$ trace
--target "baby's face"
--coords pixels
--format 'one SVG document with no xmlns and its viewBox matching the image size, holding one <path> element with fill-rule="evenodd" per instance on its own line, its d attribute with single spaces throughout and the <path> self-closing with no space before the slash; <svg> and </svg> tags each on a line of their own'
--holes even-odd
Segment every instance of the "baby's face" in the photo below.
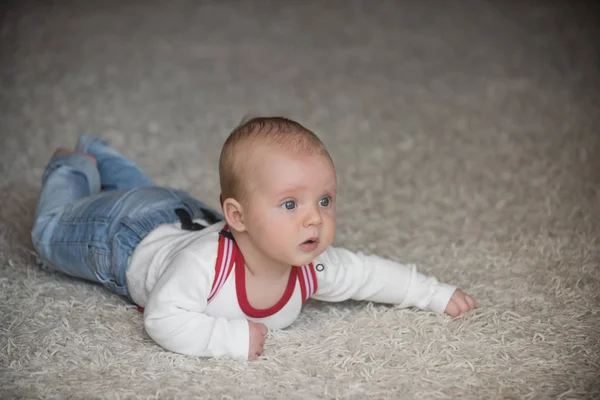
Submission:
<svg viewBox="0 0 600 400">
<path fill-rule="evenodd" d="M 279 264 L 301 266 L 309 263 L 332 243 L 335 233 L 336 191 L 336 181 L 335 170 L 330 160 L 326 157 L 321 155 L 303 154 L 299 155 L 283 151 L 272 146 L 262 146 L 254 151 L 251 161 L 253 171 L 248 174 L 250 192 L 244 214 L 244 221 L 249 235 L 255 247 L 267 261 Z"/>
</svg>

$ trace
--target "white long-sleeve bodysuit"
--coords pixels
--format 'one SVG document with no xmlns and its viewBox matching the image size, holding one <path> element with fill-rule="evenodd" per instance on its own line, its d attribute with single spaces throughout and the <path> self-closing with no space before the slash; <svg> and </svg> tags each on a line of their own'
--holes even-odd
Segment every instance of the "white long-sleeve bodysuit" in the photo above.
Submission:
<svg viewBox="0 0 600 400">
<path fill-rule="evenodd" d="M 280 301 L 268 310 L 253 309 L 246 298 L 244 261 L 234 242 L 218 233 L 224 228 L 224 221 L 199 231 L 182 230 L 179 223 L 161 225 L 145 237 L 135 249 L 126 272 L 127 286 L 133 300 L 144 309 L 144 324 L 149 336 L 163 347 L 171 351 L 189 355 L 247 359 L 249 348 L 249 329 L 247 320 L 264 323 L 269 329 L 282 329 L 292 324 L 300 313 L 303 301 L 310 297 L 321 301 L 339 302 L 349 299 L 366 300 L 409 307 L 413 306 L 442 314 L 456 287 L 440 283 L 434 278 L 417 273 L 414 265 L 404 265 L 378 257 L 351 252 L 345 249 L 330 247 L 309 265 L 292 269 L 286 290 Z M 224 276 L 229 264 L 233 270 L 228 276 Z"/>
</svg>

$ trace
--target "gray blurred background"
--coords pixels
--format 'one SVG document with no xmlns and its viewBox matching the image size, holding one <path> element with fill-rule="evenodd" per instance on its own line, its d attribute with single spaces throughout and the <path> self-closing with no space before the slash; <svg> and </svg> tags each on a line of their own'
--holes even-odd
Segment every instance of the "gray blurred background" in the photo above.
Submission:
<svg viewBox="0 0 600 400">
<path fill-rule="evenodd" d="M 592 398 L 599 396 L 600 230 L 600 111 L 598 7 L 593 1 L 180 1 L 24 1 L 2 2 L 0 36 L 0 304 L 0 397 L 117 398 L 121 397 L 306 398 Z M 217 155 L 228 134 L 245 115 L 283 115 L 297 120 L 320 135 L 336 161 L 340 190 L 337 245 L 420 265 L 421 270 L 467 289 L 480 304 L 472 315 L 453 321 L 426 313 L 353 302 L 332 305 L 309 302 L 301 318 L 289 330 L 270 333 L 264 359 L 248 365 L 222 360 L 199 360 L 161 352 L 144 333 L 138 313 L 99 288 L 40 270 L 32 258 L 29 231 L 42 171 L 55 146 L 74 146 L 79 132 L 101 134 L 122 152 L 138 161 L 158 183 L 186 189 L 216 207 L 218 203 Z"/>
</svg>

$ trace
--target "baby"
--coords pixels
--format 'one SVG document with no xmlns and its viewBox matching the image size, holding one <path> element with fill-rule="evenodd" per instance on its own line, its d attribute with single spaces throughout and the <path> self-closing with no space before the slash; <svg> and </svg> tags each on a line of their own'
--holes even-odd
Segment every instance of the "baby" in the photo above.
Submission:
<svg viewBox="0 0 600 400">
<path fill-rule="evenodd" d="M 354 299 L 416 307 L 456 317 L 475 308 L 474 300 L 463 291 L 416 272 L 415 266 L 401 264 L 375 256 L 331 247 L 335 235 L 337 182 L 334 164 L 323 144 L 315 134 L 298 123 L 283 117 L 252 118 L 236 128 L 224 143 L 219 163 L 222 215 L 183 191 L 156 186 L 134 162 L 123 157 L 100 138 L 82 134 L 75 150 L 57 149 L 42 176 L 42 187 L 32 233 L 33 244 L 40 262 L 50 268 L 98 283 L 138 305 L 143 314 L 145 329 L 151 338 L 168 350 L 189 355 L 253 360 L 262 355 L 267 329 L 281 329 L 293 324 L 307 298 L 333 302 Z"/>
</svg>

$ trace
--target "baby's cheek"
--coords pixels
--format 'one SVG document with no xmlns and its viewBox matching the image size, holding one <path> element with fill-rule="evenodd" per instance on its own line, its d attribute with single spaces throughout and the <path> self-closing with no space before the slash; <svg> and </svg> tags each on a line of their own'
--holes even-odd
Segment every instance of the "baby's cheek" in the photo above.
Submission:
<svg viewBox="0 0 600 400">
<path fill-rule="evenodd" d="M 334 233 L 335 233 L 336 227 L 336 218 L 335 213 L 329 213 L 331 214 L 326 214 L 325 220 L 326 218 L 326 224 L 329 229 Z"/>
<path fill-rule="evenodd" d="M 326 243 L 325 243 L 327 248 L 333 242 L 335 235 L 336 231 L 335 218 L 334 218 L 328 223 L 327 223 L 325 227 L 324 234 L 325 237 L 323 238 Z"/>
</svg>

